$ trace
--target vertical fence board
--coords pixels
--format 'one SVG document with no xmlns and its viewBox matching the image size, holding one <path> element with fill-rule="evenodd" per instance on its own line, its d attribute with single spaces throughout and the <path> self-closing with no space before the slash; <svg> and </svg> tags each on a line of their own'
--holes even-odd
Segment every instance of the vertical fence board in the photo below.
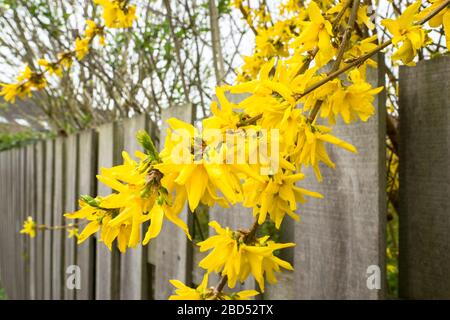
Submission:
<svg viewBox="0 0 450 320">
<path fill-rule="evenodd" d="M 36 222 L 41 225 L 44 221 L 44 200 L 45 178 L 46 174 L 45 167 L 45 142 L 38 142 L 36 146 L 35 162 L 36 172 Z M 36 244 L 36 299 L 44 299 L 44 238 L 45 234 L 41 231 L 39 231 L 36 236 L 35 240 Z"/>
<path fill-rule="evenodd" d="M 0 201 L 0 218 L 2 222 L 0 225 L 0 285 L 5 289 L 5 280 L 7 277 L 7 260 L 6 256 L 7 244 L 6 236 L 7 218 L 7 192 L 6 188 L 7 184 L 7 179 L 6 175 L 7 173 L 5 151 L 0 152 L 0 181 L 3 183 L 0 183 L 0 194 L 2 201 Z"/>
<path fill-rule="evenodd" d="M 148 295 L 149 284 L 147 280 L 147 253 L 149 246 L 143 247 L 139 245 L 135 248 L 127 248 L 127 252 L 121 255 L 120 268 L 120 299 L 127 300 L 133 300 L 146 299 Z M 123 121 L 123 148 L 133 157 L 135 150 L 143 150 L 136 139 L 136 133 L 142 129 L 147 129 L 148 123 L 147 115 L 140 115 Z"/>
<path fill-rule="evenodd" d="M 54 140 L 47 140 L 45 143 L 45 171 L 46 173 L 45 178 L 44 211 L 44 224 L 48 226 L 53 225 L 52 217 L 53 209 L 54 164 Z M 44 287 L 44 299 L 48 300 L 52 298 L 52 249 L 53 233 L 50 231 L 45 231 L 44 238 Z"/>
<path fill-rule="evenodd" d="M 63 212 L 68 213 L 75 212 L 78 208 L 77 200 L 78 198 L 77 186 L 78 180 L 78 170 L 77 135 L 72 135 L 66 138 L 64 151 L 65 155 L 64 178 L 64 207 Z M 71 238 L 65 237 L 64 244 L 64 256 L 63 273 L 64 279 L 62 284 L 64 288 L 64 300 L 71 300 L 75 299 L 75 290 L 71 288 L 67 287 L 66 283 L 68 274 L 65 273 L 68 267 L 76 264 L 76 237 Z M 72 220 L 66 220 L 63 224 L 74 223 Z"/>
<path fill-rule="evenodd" d="M 400 296 L 404 298 L 419 299 L 450 299 L 450 278 L 448 274 L 450 266 L 450 159 L 450 58 L 446 56 L 419 62 L 416 67 L 400 67 L 400 163 L 400 190 L 399 197 L 400 201 L 399 232 L 400 237 L 399 282 Z"/>
<path fill-rule="evenodd" d="M 160 234 L 154 243 L 156 248 L 155 285 L 155 299 L 167 299 L 173 291 L 173 287 L 169 282 L 170 279 L 177 279 L 186 283 L 190 283 L 192 276 L 192 245 L 182 230 L 167 220 L 165 220 Z M 163 148 L 168 126 L 166 122 L 169 118 L 173 117 L 186 122 L 191 123 L 192 119 L 192 107 L 189 105 L 183 105 L 171 107 L 167 109 L 163 109 L 161 115 L 162 121 L 162 125 L 160 129 L 160 135 L 161 149 Z M 189 225 L 188 218 L 188 209 L 186 205 L 179 217 Z"/>
<path fill-rule="evenodd" d="M 81 195 L 88 195 L 95 196 L 96 190 L 96 185 L 95 178 L 97 170 L 96 165 L 97 161 L 96 157 L 97 155 L 95 151 L 97 148 L 97 135 L 95 131 L 91 130 L 87 130 L 79 134 L 78 140 L 79 144 L 78 149 L 78 193 Z M 77 246 L 77 264 L 81 270 L 81 289 L 76 291 L 76 300 L 89 300 L 94 298 L 95 290 L 94 270 L 95 262 L 95 245 L 93 237 L 90 237 L 81 244 Z"/>
<path fill-rule="evenodd" d="M 119 299 L 120 269 L 120 256 L 116 244 L 114 243 L 110 252 L 103 242 L 97 242 L 96 257 L 96 299 L 100 300 Z M 122 146 L 118 123 L 109 123 L 101 126 L 98 130 L 98 168 L 107 167 L 111 167 L 119 162 L 120 152 Z M 105 196 L 113 192 L 110 188 L 99 182 L 97 184 L 97 194 L 100 196 Z"/>
<path fill-rule="evenodd" d="M 0 202 L 0 219 L 4 223 L 0 223 L 0 284 L 4 289 L 4 285 L 1 280 L 6 278 L 5 271 L 6 271 L 5 262 L 6 261 L 5 256 L 5 249 L 6 243 L 5 234 L 5 226 L 6 222 L 5 215 L 6 210 L 5 206 L 6 202 L 5 186 L 6 182 L 5 171 L 5 167 L 4 152 L 0 152 L 0 199 L 3 199 Z"/>
<path fill-rule="evenodd" d="M 10 299 L 14 299 L 14 287 L 13 283 L 15 274 L 14 273 L 15 269 L 14 252 L 15 247 L 14 244 L 14 240 L 11 236 L 11 230 L 13 229 L 12 222 L 13 203 L 12 192 L 12 178 L 13 174 L 12 165 L 13 164 L 12 157 L 12 151 L 10 150 L 5 152 L 6 172 L 6 185 L 9 186 L 6 190 L 6 197 L 7 201 L 6 212 L 6 220 L 5 237 L 11 244 L 7 246 L 5 255 L 6 261 L 6 276 L 4 285 Z"/>
<path fill-rule="evenodd" d="M 24 299 L 25 297 L 24 289 L 25 285 L 25 265 L 27 258 L 24 243 L 27 238 L 18 232 L 22 227 L 24 218 L 23 203 L 24 196 L 23 187 L 24 183 L 23 166 L 23 148 L 18 148 L 13 150 L 15 157 L 14 170 L 15 168 L 14 182 L 13 186 L 15 191 L 15 201 L 16 207 L 14 213 L 14 218 L 15 222 L 13 230 L 13 236 L 16 240 L 16 263 L 17 268 L 16 272 L 17 274 L 16 283 L 18 292 L 17 293 L 17 299 Z"/>
<path fill-rule="evenodd" d="M 385 191 L 385 101 L 383 93 L 380 93 L 374 102 L 376 113 L 367 123 L 358 122 L 347 126 L 340 121 L 333 129 L 334 135 L 353 144 L 358 150 L 358 154 L 353 154 L 333 146 L 328 146 L 330 158 L 336 163 L 336 170 L 321 166 L 324 179 L 323 183 L 317 183 L 312 170 L 305 170 L 307 177 L 300 185 L 323 194 L 325 199 L 309 199 L 308 203 L 301 206 L 299 212 L 303 220 L 296 224 L 295 237 L 297 245 L 295 249 L 295 298 L 304 299 L 378 299 L 384 297 L 385 287 L 384 283 L 385 229 L 386 212 Z M 382 289 L 369 290 L 367 286 L 367 268 L 372 265 L 380 266 Z M 368 69 L 368 81 L 376 87 L 384 85 L 384 69 L 381 62 L 378 69 Z"/>
<path fill-rule="evenodd" d="M 9 247 L 8 253 L 8 257 L 11 261 L 10 266 L 10 277 L 9 281 L 10 293 L 10 299 L 18 299 L 18 293 L 17 295 L 18 286 L 16 282 L 18 276 L 16 260 L 17 260 L 17 248 L 14 231 L 15 227 L 15 222 L 16 198 L 15 200 L 16 193 L 14 189 L 15 173 L 15 164 L 18 162 L 15 158 L 14 150 L 10 150 L 8 159 L 9 163 L 9 186 L 11 186 L 9 192 L 9 200 L 10 202 L 8 216 L 8 239 L 12 242 L 12 246 Z"/>
<path fill-rule="evenodd" d="M 63 201 L 64 193 L 63 195 L 64 185 L 64 165 L 65 161 L 64 150 L 64 138 L 60 137 L 55 140 L 54 147 L 54 175 L 53 210 L 53 226 L 60 226 L 65 223 L 63 216 L 63 209 L 64 205 Z M 63 298 L 63 280 L 65 277 L 65 273 L 63 269 L 64 253 L 64 246 L 65 230 L 52 230 L 53 237 L 52 244 L 52 300 L 59 300 Z"/>
<path fill-rule="evenodd" d="M 35 180 L 36 176 L 35 167 L 35 145 L 30 145 L 26 147 L 26 168 L 25 172 L 26 180 L 25 193 L 27 197 L 25 205 L 26 205 L 25 215 L 32 217 L 34 221 L 37 221 L 36 206 L 35 207 L 36 197 L 36 187 Z M 36 273 L 36 250 L 37 246 L 36 239 L 28 239 L 29 264 L 28 268 L 29 280 L 29 296 L 32 300 L 36 299 L 37 284 Z"/>
</svg>

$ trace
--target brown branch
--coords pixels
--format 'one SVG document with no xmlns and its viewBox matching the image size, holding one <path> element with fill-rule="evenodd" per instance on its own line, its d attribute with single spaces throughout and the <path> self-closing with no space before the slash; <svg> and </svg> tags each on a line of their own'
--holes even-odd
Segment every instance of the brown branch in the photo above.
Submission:
<svg viewBox="0 0 450 320">
<path fill-rule="evenodd" d="M 310 64 L 313 60 L 317 54 L 319 50 L 318 46 L 315 47 L 315 48 L 310 51 L 309 52 L 307 57 L 297 74 L 303 74 L 308 69 Z M 339 24 L 340 21 L 348 7 L 350 6 L 353 0 L 347 0 L 344 6 L 333 21 L 332 24 L 332 30 L 335 30 Z"/>
<path fill-rule="evenodd" d="M 242 14 L 244 18 L 255 35 L 256 37 L 258 34 L 258 33 L 254 26 L 248 21 L 249 14 L 245 9 L 242 4 L 239 5 L 239 9 Z"/>
<path fill-rule="evenodd" d="M 349 39 L 356 21 L 357 14 L 360 3 L 360 0 L 354 0 L 353 3 L 351 12 L 346 29 L 345 29 L 335 62 L 332 68 L 330 74 L 338 70 L 342 60 L 348 44 Z M 317 100 L 314 107 L 311 112 L 308 120 L 312 123 L 316 117 L 319 111 L 323 101 Z"/>
</svg>

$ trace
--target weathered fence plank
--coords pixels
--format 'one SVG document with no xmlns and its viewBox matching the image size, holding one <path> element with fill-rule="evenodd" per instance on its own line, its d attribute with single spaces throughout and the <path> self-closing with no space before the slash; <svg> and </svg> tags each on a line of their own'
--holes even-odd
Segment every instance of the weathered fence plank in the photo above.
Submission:
<svg viewBox="0 0 450 320">
<path fill-rule="evenodd" d="M 53 212 L 53 226 L 60 226 L 64 224 L 63 211 L 64 204 L 63 200 L 65 161 L 65 153 L 64 138 L 60 137 L 55 139 L 54 148 L 54 173 Z M 52 242 L 52 300 L 59 300 L 63 298 L 63 285 L 65 277 L 65 273 L 63 269 L 64 259 L 64 246 L 65 230 L 52 230 L 53 237 Z"/>
<path fill-rule="evenodd" d="M 78 182 L 78 140 L 77 135 L 71 135 L 66 138 L 64 152 L 65 156 L 64 177 L 64 206 L 63 213 L 70 213 L 76 211 L 78 208 L 77 200 L 78 196 L 77 186 Z M 76 265 L 76 237 L 68 238 L 67 233 L 64 242 L 64 255 L 63 274 L 64 300 L 71 300 L 75 299 L 75 291 L 73 288 L 69 288 L 66 284 L 67 278 L 66 269 L 70 266 Z M 70 220 L 65 220 L 64 224 L 74 223 Z"/>
<path fill-rule="evenodd" d="M 0 193 L 2 201 L 0 201 L 0 219 L 4 222 L 0 224 L 0 285 L 4 288 L 6 287 L 7 269 L 8 268 L 6 255 L 7 245 L 8 243 L 6 239 L 7 217 L 7 203 L 8 203 L 6 186 L 7 184 L 7 173 L 6 152 L 0 152 L 0 181 L 3 183 L 0 183 Z"/>
<path fill-rule="evenodd" d="M 149 291 L 149 284 L 147 280 L 147 251 L 149 246 L 143 247 L 139 245 L 135 248 L 127 248 L 127 252 L 121 255 L 120 268 L 120 299 L 127 300 L 132 300 L 147 299 Z M 148 120 L 146 115 L 140 115 L 133 118 L 124 120 L 123 123 L 123 149 L 133 156 L 136 150 L 142 150 L 142 149 L 136 139 L 136 133 L 141 129 L 145 130 L 148 129 Z"/>
<path fill-rule="evenodd" d="M 46 173 L 45 168 L 45 142 L 37 142 L 35 150 L 35 159 L 36 181 L 36 220 L 37 224 L 42 224 L 44 221 L 44 200 L 45 178 Z M 44 247 L 44 232 L 38 232 L 34 240 L 36 244 L 36 299 L 44 299 L 44 254 L 45 256 Z"/>
<path fill-rule="evenodd" d="M 443 57 L 419 62 L 416 67 L 401 67 L 399 92 L 400 96 L 400 154 L 399 161 L 400 183 L 399 250 L 400 254 L 399 265 L 399 289 L 401 297 L 415 299 L 450 299 L 450 278 L 448 274 L 450 267 L 450 144 L 450 57 Z"/>
<path fill-rule="evenodd" d="M 17 283 L 19 291 L 18 296 L 19 299 L 28 299 L 27 280 L 27 274 L 26 270 L 29 259 L 28 253 L 26 249 L 26 243 L 28 239 L 19 233 L 23 225 L 23 221 L 25 220 L 25 202 L 26 198 L 25 191 L 25 151 L 23 147 L 15 149 L 17 163 L 15 164 L 16 172 L 15 177 L 17 188 L 15 188 L 16 192 L 16 203 L 15 220 L 14 233 L 17 243 L 17 252 L 19 253 L 17 259 L 18 272 Z"/>
<path fill-rule="evenodd" d="M 95 296 L 97 300 L 119 299 L 120 270 L 120 254 L 115 243 L 114 243 L 110 252 L 103 242 L 97 242 L 96 257 L 96 292 Z M 106 167 L 110 167 L 117 164 L 120 160 L 120 151 L 122 148 L 122 137 L 118 123 L 109 123 L 101 126 L 98 130 L 98 168 Z M 97 194 L 100 196 L 105 196 L 113 192 L 110 188 L 99 182 L 97 184 Z"/>
<path fill-rule="evenodd" d="M 16 275 L 15 272 L 16 269 L 15 264 L 15 241 L 13 235 L 14 224 L 13 223 L 13 216 L 14 204 L 12 183 L 14 175 L 13 166 L 14 161 L 13 159 L 12 150 L 6 152 L 6 165 L 7 163 L 6 185 L 9 186 L 6 190 L 7 198 L 7 204 L 6 227 L 6 237 L 5 237 L 10 244 L 6 249 L 7 271 L 6 269 L 5 287 L 8 293 L 9 299 L 14 299 L 16 291 L 14 280 Z"/>
<path fill-rule="evenodd" d="M 54 140 L 47 140 L 45 143 L 45 177 L 44 175 L 45 182 L 44 191 L 45 189 L 44 200 L 44 212 L 43 221 L 45 225 L 49 226 L 53 225 L 53 209 L 54 177 Z M 44 299 L 48 300 L 52 299 L 52 249 L 53 233 L 47 230 L 44 234 L 44 250 L 43 254 L 44 260 Z"/>
<path fill-rule="evenodd" d="M 169 282 L 170 279 L 177 279 L 186 283 L 190 283 L 192 278 L 192 245 L 182 230 L 165 219 L 162 230 L 160 234 L 154 243 L 150 243 L 150 246 L 155 245 L 156 249 L 155 284 L 155 299 L 167 299 L 173 291 L 173 287 Z M 165 109 L 163 109 L 161 114 L 162 124 L 160 131 L 160 136 L 161 148 L 163 147 L 168 126 L 166 122 L 169 118 L 174 117 L 180 120 L 190 123 L 192 122 L 192 109 L 191 105 L 181 105 Z M 186 205 L 179 217 L 189 225 L 188 218 L 188 209 Z"/>
<path fill-rule="evenodd" d="M 36 163 L 35 154 L 35 145 L 30 145 L 25 148 L 26 152 L 26 160 L 25 171 L 26 183 L 25 188 L 26 200 L 25 207 L 26 205 L 25 215 L 26 217 L 31 216 L 35 222 L 37 220 L 36 205 L 36 182 L 35 161 Z M 28 270 L 29 278 L 29 295 L 30 299 L 35 300 L 37 295 L 37 287 L 36 268 L 37 264 L 36 257 L 37 242 L 33 239 L 27 239 L 28 244 L 29 262 Z"/>
<path fill-rule="evenodd" d="M 5 233 L 6 219 L 5 215 L 6 211 L 6 207 L 5 206 L 7 201 L 6 196 L 5 186 L 6 182 L 5 171 L 5 160 L 4 158 L 5 152 L 0 152 L 0 181 L 3 183 L 0 183 L 0 196 L 3 201 L 0 201 L 0 218 L 3 223 L 0 223 L 0 286 L 5 287 L 1 280 L 6 278 L 6 261 L 5 256 L 6 244 Z"/>
<path fill-rule="evenodd" d="M 90 195 L 95 196 L 96 188 L 97 154 L 95 151 L 97 148 L 97 133 L 93 130 L 86 130 L 88 131 L 81 132 L 78 137 L 79 141 L 78 154 L 78 193 L 81 195 Z M 77 246 L 77 264 L 80 268 L 81 272 L 81 289 L 76 291 L 76 300 L 90 300 L 94 298 L 95 290 L 94 292 L 95 281 L 94 277 L 95 255 L 95 246 L 94 239 L 91 237 L 81 244 Z"/>
<path fill-rule="evenodd" d="M 312 170 L 305 170 L 307 177 L 300 185 L 323 194 L 326 199 L 309 199 L 308 203 L 301 206 L 299 212 L 303 220 L 296 224 L 295 233 L 296 246 L 295 251 L 295 298 L 302 299 L 378 299 L 384 297 L 385 249 L 385 226 L 386 216 L 385 185 L 385 101 L 384 94 L 380 93 L 374 102 L 376 113 L 367 123 L 358 122 L 350 125 L 344 125 L 340 121 L 333 129 L 334 135 L 353 144 L 359 150 L 357 155 L 332 146 L 328 148 L 329 156 L 336 164 L 336 170 L 323 166 L 321 168 L 324 178 L 323 183 L 317 183 Z M 381 289 L 370 290 L 367 285 L 367 268 L 372 265 L 378 266 L 381 272 L 380 277 Z M 384 69 L 381 62 L 377 70 L 368 69 L 367 79 L 375 87 L 384 86 Z"/>
</svg>

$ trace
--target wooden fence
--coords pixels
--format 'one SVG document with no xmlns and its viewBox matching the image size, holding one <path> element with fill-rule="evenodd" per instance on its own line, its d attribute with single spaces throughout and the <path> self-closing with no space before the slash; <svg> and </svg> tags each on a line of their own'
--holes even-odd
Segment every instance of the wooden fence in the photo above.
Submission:
<svg viewBox="0 0 450 320">
<path fill-rule="evenodd" d="M 201 256 L 181 232 L 166 221 L 160 236 L 148 246 L 129 250 L 122 255 L 115 249 L 111 252 L 93 238 L 79 246 L 62 231 L 40 233 L 32 240 L 18 233 L 27 216 L 46 224 L 64 224 L 63 213 L 75 211 L 79 194 L 106 195 L 110 190 L 96 181 L 95 176 L 100 167 L 108 167 L 121 162 L 120 150 L 132 151 L 139 149 L 135 136 L 138 129 L 146 129 L 162 141 L 166 130 L 165 124 L 160 129 L 145 115 L 109 124 L 68 137 L 45 141 L 0 153 L 0 279 L 10 299 L 166 299 L 173 289 L 167 280 L 175 278 L 188 283 L 199 283 L 202 274 L 196 266 Z M 294 264 L 295 272 L 281 272 L 278 284 L 267 288 L 263 299 L 380 299 L 386 297 L 385 272 L 386 187 L 385 154 L 385 99 L 381 94 L 376 101 L 377 115 L 367 123 L 348 126 L 338 124 L 335 130 L 336 135 L 354 144 L 360 152 L 356 155 L 331 147 L 328 151 L 338 167 L 334 170 L 323 168 L 325 178 L 321 185 L 312 178 L 302 184 L 325 195 L 325 200 L 313 199 L 298 209 L 303 221 L 294 224 L 287 220 L 283 224 L 283 241 L 295 241 L 298 246 L 283 253 L 283 257 Z M 400 84 L 401 122 L 401 154 L 400 287 L 402 296 L 408 298 L 450 298 L 450 279 L 447 275 L 450 265 L 450 152 L 450 58 L 444 57 L 421 63 L 416 68 L 402 68 Z M 242 227 L 251 223 L 251 215 L 247 209 L 237 207 L 223 212 L 217 207 L 210 209 L 210 218 L 232 227 Z M 81 290 L 72 290 L 66 286 L 67 268 L 72 265 L 80 266 L 81 273 Z M 179 106 L 163 111 L 162 120 L 174 116 L 186 121 L 192 121 L 191 107 Z M 373 85 L 379 86 L 385 83 L 381 66 L 368 77 Z M 380 288 L 367 286 L 373 267 L 379 267 Z M 188 224 L 192 223 L 187 207 L 181 216 Z M 252 288 L 256 285 L 249 281 L 241 287 Z"/>
</svg>

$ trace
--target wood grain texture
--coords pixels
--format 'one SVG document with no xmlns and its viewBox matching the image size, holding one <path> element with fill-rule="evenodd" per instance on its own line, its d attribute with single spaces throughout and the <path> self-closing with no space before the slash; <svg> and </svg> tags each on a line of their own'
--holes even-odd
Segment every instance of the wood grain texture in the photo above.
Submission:
<svg viewBox="0 0 450 320">
<path fill-rule="evenodd" d="M 30 145 L 25 148 L 26 155 L 25 172 L 26 181 L 25 182 L 25 192 L 26 196 L 25 209 L 25 216 L 31 216 L 35 222 L 37 221 L 36 204 L 36 176 L 35 165 L 36 161 L 35 156 L 35 145 Z M 36 298 L 37 285 L 36 272 L 36 254 L 37 244 L 36 239 L 31 239 L 27 238 L 27 250 L 29 257 L 29 261 L 27 273 L 28 273 L 28 289 L 30 299 L 35 300 Z"/>
<path fill-rule="evenodd" d="M 0 152 L 0 181 L 3 183 L 0 183 L 0 196 L 2 200 L 0 203 L 0 217 L 1 221 L 3 221 L 0 225 L 0 284 L 3 288 L 7 288 L 7 273 L 8 265 L 6 257 L 7 255 L 7 249 L 8 243 L 6 238 L 7 218 L 8 211 L 7 206 L 7 190 L 6 186 L 7 180 L 7 167 L 6 152 Z"/>
<path fill-rule="evenodd" d="M 64 202 L 63 213 L 70 213 L 78 210 L 78 193 L 77 189 L 78 179 L 78 139 L 77 135 L 71 135 L 66 138 L 64 149 L 65 156 L 64 177 Z M 68 275 L 67 276 L 66 271 L 69 266 L 76 265 L 76 237 L 68 238 L 66 235 L 64 242 L 64 252 L 63 283 L 64 293 L 63 298 L 66 300 L 75 300 L 75 290 L 67 287 L 66 283 Z M 73 220 L 64 219 L 64 224 L 74 223 Z"/>
<path fill-rule="evenodd" d="M 357 122 L 346 126 L 339 120 L 333 131 L 334 135 L 354 145 L 358 150 L 358 154 L 353 154 L 334 146 L 326 146 L 331 159 L 337 165 L 335 170 L 321 165 L 324 182 L 318 183 L 311 169 L 304 170 L 307 178 L 299 184 L 308 189 L 319 192 L 324 195 L 324 199 L 309 199 L 307 204 L 300 206 L 299 214 L 303 219 L 295 226 L 295 238 L 297 245 L 295 249 L 295 299 L 379 299 L 385 296 L 384 274 L 385 266 L 385 228 L 386 212 L 385 189 L 385 97 L 381 92 L 373 102 L 377 113 L 366 123 Z M 380 266 L 382 289 L 369 290 L 367 286 L 367 268 L 372 265 Z M 379 68 L 375 70 L 369 68 L 368 81 L 375 87 L 384 85 L 383 65 L 379 59 Z"/>
<path fill-rule="evenodd" d="M 121 255 L 120 268 L 120 299 L 127 300 L 132 300 L 147 299 L 149 285 L 147 279 L 147 251 L 149 246 L 143 247 L 139 245 L 135 248 L 127 248 L 127 252 Z M 123 149 L 133 156 L 136 150 L 142 150 L 136 138 L 136 134 L 139 130 L 148 129 L 148 120 L 146 115 L 140 115 L 133 118 L 124 120 L 123 123 Z M 141 231 L 141 238 L 142 236 L 142 229 Z"/>
<path fill-rule="evenodd" d="M 45 151 L 45 183 L 44 188 L 45 192 L 44 197 L 44 217 L 43 221 L 45 225 L 49 226 L 53 225 L 53 205 L 54 183 L 54 140 L 47 140 L 45 143 Z M 53 272 L 52 267 L 52 249 L 53 233 L 50 231 L 44 231 L 44 255 L 43 253 L 44 260 L 44 299 L 48 300 L 52 299 L 52 276 Z"/>
<path fill-rule="evenodd" d="M 120 272 L 120 258 L 118 250 L 114 242 L 111 252 L 102 242 L 96 242 L 96 273 L 95 277 L 96 285 L 95 299 L 100 300 L 119 299 Z M 109 123 L 98 128 L 98 166 L 99 170 L 103 167 L 111 167 L 119 163 L 120 153 L 122 146 L 122 140 L 117 123 Z M 113 192 L 110 188 L 97 181 L 97 194 L 100 196 L 105 196 Z"/>
<path fill-rule="evenodd" d="M 40 225 L 44 220 L 44 215 L 45 175 L 45 142 L 39 142 L 36 144 L 35 155 L 36 177 L 36 220 Z M 44 249 L 44 242 L 45 232 L 38 232 L 34 240 L 36 243 L 36 299 L 44 299 L 44 258 L 45 254 Z"/>
<path fill-rule="evenodd" d="M 177 279 L 185 283 L 190 283 L 192 280 L 192 244 L 181 229 L 165 219 L 161 232 L 155 242 L 149 246 L 153 245 L 157 248 L 156 255 L 155 278 L 155 299 L 163 300 L 168 298 L 173 292 L 173 287 L 169 282 L 170 279 Z M 163 109 L 161 114 L 162 124 L 160 128 L 160 140 L 162 143 L 162 148 L 165 140 L 168 126 L 166 122 L 169 118 L 173 117 L 191 124 L 192 118 L 192 109 L 191 105 L 179 105 L 167 109 Z M 180 218 L 189 226 L 188 216 L 189 212 L 187 206 L 180 212 Z"/>
<path fill-rule="evenodd" d="M 419 299 L 450 299 L 450 278 L 448 274 L 450 267 L 450 153 L 450 57 L 441 57 L 426 61 L 419 62 L 416 67 L 400 67 L 400 74 L 400 192 L 399 243 L 400 249 L 399 276 L 400 296 L 404 298 Z"/>
<path fill-rule="evenodd" d="M 61 137 L 55 139 L 54 150 L 54 173 L 53 212 L 53 225 L 58 226 L 65 224 L 63 215 L 64 201 L 64 192 L 65 183 L 64 179 L 65 163 L 65 139 Z M 52 242 L 52 300 L 59 300 L 63 298 L 63 290 L 65 286 L 65 270 L 63 270 L 64 258 L 64 239 L 66 236 L 66 230 L 55 230 L 51 232 L 53 237 Z"/>
<path fill-rule="evenodd" d="M 81 195 L 88 195 L 95 196 L 96 192 L 97 155 L 97 133 L 93 130 L 87 130 L 80 133 L 78 137 L 79 144 L 78 149 L 78 193 Z M 91 237 L 78 246 L 77 244 L 77 264 L 81 270 L 81 289 L 76 291 L 76 300 L 90 300 L 94 299 L 95 285 L 94 273 L 95 259 L 95 246 L 94 239 Z"/>
</svg>

